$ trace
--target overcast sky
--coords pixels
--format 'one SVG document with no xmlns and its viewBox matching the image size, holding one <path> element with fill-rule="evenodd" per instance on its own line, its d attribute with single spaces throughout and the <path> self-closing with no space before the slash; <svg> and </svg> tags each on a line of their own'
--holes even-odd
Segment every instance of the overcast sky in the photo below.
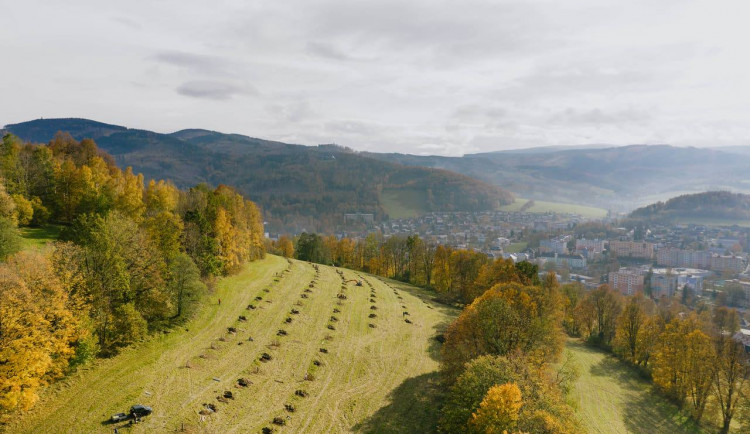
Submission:
<svg viewBox="0 0 750 434">
<path fill-rule="evenodd" d="M 438 0 L 316 1 L 312 0 L 194 1 L 67 1 L 0 0 L 0 125 L 45 117 L 83 117 L 130 127 L 170 132 L 185 128 L 203 128 L 301 144 L 335 143 L 361 150 L 455 155 L 483 151 L 553 145 L 661 143 L 703 146 L 750 145 L 750 24 L 750 2 L 743 0 L 654 0 L 446 1 Z"/>
</svg>

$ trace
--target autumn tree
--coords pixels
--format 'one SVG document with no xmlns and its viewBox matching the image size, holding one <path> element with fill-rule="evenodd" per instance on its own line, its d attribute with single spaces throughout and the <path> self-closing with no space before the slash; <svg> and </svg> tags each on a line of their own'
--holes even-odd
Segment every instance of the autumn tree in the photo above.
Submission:
<svg viewBox="0 0 750 434">
<path fill-rule="evenodd" d="M 616 320 L 620 314 L 621 306 L 621 296 L 606 285 L 601 285 L 599 288 L 587 294 L 577 308 L 578 317 L 580 321 L 581 328 L 586 331 L 587 335 L 586 337 L 603 346 L 608 346 L 615 335 L 616 327 Z"/>
<path fill-rule="evenodd" d="M 559 298 L 554 294 L 555 288 L 548 289 L 540 286 L 526 286 L 515 283 L 497 285 L 489 290 L 464 309 L 460 316 L 449 327 L 445 334 L 446 338 L 443 348 L 443 369 L 448 379 L 455 379 L 460 373 L 465 363 L 472 359 L 485 354 L 504 355 L 519 350 L 538 360 L 555 360 L 562 350 L 563 338 L 560 323 L 561 319 Z"/>
<path fill-rule="evenodd" d="M 523 403 L 520 388 L 514 383 L 504 383 L 506 384 L 492 386 L 488 391 L 475 413 L 473 413 L 468 425 L 471 432 L 491 434 L 502 434 L 516 430 L 518 423 L 520 410 Z"/>
<path fill-rule="evenodd" d="M 10 255 L 20 250 L 22 244 L 22 240 L 15 225 L 10 219 L 0 217 L 0 260 L 4 260 Z"/>
<path fill-rule="evenodd" d="M 290 258 L 294 256 L 294 246 L 292 240 L 288 237 L 284 235 L 279 237 L 278 244 L 279 250 L 280 248 L 281 255 L 287 258 Z"/>
<path fill-rule="evenodd" d="M 639 345 L 644 341 L 643 336 L 650 312 L 653 311 L 653 302 L 649 299 L 645 298 L 640 292 L 628 299 L 616 321 L 616 328 L 613 343 L 613 348 L 614 352 L 634 364 L 639 363 Z"/>
<path fill-rule="evenodd" d="M 132 337 L 134 333 L 142 331 L 140 315 L 144 321 L 157 321 L 165 318 L 172 310 L 170 298 L 165 290 L 164 275 L 166 264 L 149 238 L 133 221 L 117 213 L 111 213 L 105 217 L 97 216 L 84 216 L 78 219 L 71 233 L 73 240 L 84 247 L 85 255 L 87 290 L 92 302 L 91 314 L 94 321 L 100 346 L 105 351 L 112 351 L 118 346 L 126 344 L 133 339 L 122 340 L 117 332 L 126 331 Z M 125 320 L 135 321 L 131 326 L 121 323 Z"/>
<path fill-rule="evenodd" d="M 743 396 L 748 374 L 748 357 L 743 345 L 727 335 L 721 334 L 716 339 L 716 363 L 713 381 L 713 394 L 721 412 L 722 427 L 721 432 L 725 433 L 729 432 L 730 425 L 741 399 L 746 398 Z"/>
<path fill-rule="evenodd" d="M 476 432 L 488 426 L 476 422 L 488 422 L 503 412 L 495 405 L 489 405 L 503 400 L 487 399 L 489 390 L 499 385 L 514 384 L 518 388 L 523 400 L 516 420 L 518 432 L 542 432 L 573 433 L 580 432 L 573 409 L 565 403 L 564 396 L 551 378 L 549 369 L 526 357 L 520 351 L 504 356 L 481 356 L 468 362 L 464 371 L 450 387 L 441 411 L 439 426 L 442 432 L 466 432 L 472 429 Z M 514 407 L 519 403 L 516 399 L 504 400 Z M 482 403 L 486 400 L 485 411 L 481 410 Z M 474 413 L 480 416 L 475 423 Z"/>
<path fill-rule="evenodd" d="M 582 284 L 578 282 L 572 282 L 561 286 L 560 290 L 563 302 L 563 327 L 568 334 L 572 336 L 580 336 L 581 332 L 579 322 L 577 321 L 575 312 L 578 305 L 584 296 L 584 288 Z"/>
<path fill-rule="evenodd" d="M 450 249 L 441 245 L 437 245 L 433 259 L 434 266 L 432 276 L 433 274 L 434 288 L 438 293 L 445 294 L 451 289 L 452 285 L 451 261 L 450 260 L 451 254 Z"/>
<path fill-rule="evenodd" d="M 174 259 L 170 266 L 170 279 L 168 283 L 168 289 L 171 295 L 172 303 L 175 307 L 175 317 L 183 317 L 206 289 L 205 285 L 200 278 L 200 271 L 188 254 L 180 253 Z"/>
<path fill-rule="evenodd" d="M 714 379 L 716 359 L 716 352 L 710 337 L 703 330 L 706 326 L 696 314 L 693 313 L 683 318 L 677 317 L 668 323 L 659 338 L 652 364 L 652 377 L 655 384 L 668 396 L 683 404 L 689 404 L 693 418 L 698 422 L 702 417 Z"/>
<path fill-rule="evenodd" d="M 487 257 L 482 253 L 469 250 L 460 249 L 452 252 L 450 256 L 451 286 L 452 293 L 460 300 L 465 303 L 470 303 L 479 295 L 478 292 L 483 292 L 487 287 L 477 291 L 475 284 L 481 268 L 487 261 Z"/>
<path fill-rule="evenodd" d="M 0 265 L 0 410 L 29 409 L 37 399 L 36 392 L 38 388 L 63 375 L 68 362 L 75 353 L 75 342 L 82 337 L 79 325 L 79 318 L 74 310 L 75 306 L 70 291 L 56 275 L 49 258 L 39 253 L 22 253 L 15 256 L 6 264 Z"/>
</svg>

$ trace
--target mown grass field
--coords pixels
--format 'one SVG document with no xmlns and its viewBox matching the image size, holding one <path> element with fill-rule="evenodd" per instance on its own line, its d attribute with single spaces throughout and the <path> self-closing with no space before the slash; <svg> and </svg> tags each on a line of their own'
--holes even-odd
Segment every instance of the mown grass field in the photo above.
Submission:
<svg viewBox="0 0 750 434">
<path fill-rule="evenodd" d="M 527 248 L 528 244 L 527 242 L 519 242 L 515 243 L 512 243 L 504 247 L 504 252 L 509 253 L 517 253 L 521 252 Z"/>
<path fill-rule="evenodd" d="M 607 216 L 607 211 L 602 208 L 571 204 L 534 200 L 534 205 L 527 209 L 526 212 L 535 213 L 544 213 L 548 212 L 563 213 L 573 213 L 589 218 L 601 218 Z M 516 198 L 512 204 L 499 207 L 500 211 L 507 211 L 511 212 L 518 211 L 530 200 L 521 198 Z"/>
<path fill-rule="evenodd" d="M 572 394 L 578 407 L 577 411 L 588 433 L 642 433 L 646 434 L 697 433 L 704 432 L 693 423 L 682 415 L 677 407 L 652 391 L 651 384 L 614 357 L 604 352 L 587 346 L 576 340 L 569 340 L 565 351 L 573 356 L 578 366 L 580 376 L 576 382 Z"/>
<path fill-rule="evenodd" d="M 437 415 L 439 343 L 433 337 L 456 316 L 457 311 L 432 302 L 428 292 L 363 274 L 365 285 L 346 284 L 346 301 L 336 297 L 344 283 L 334 268 L 321 266 L 318 277 L 311 264 L 271 256 L 247 266 L 240 274 L 222 280 L 207 304 L 189 324 L 140 343 L 110 359 L 102 360 L 43 391 L 36 408 L 6 428 L 11 432 L 37 433 L 56 432 L 111 433 L 114 428 L 130 433 L 187 431 L 211 433 L 258 432 L 264 427 L 275 427 L 277 432 L 434 432 Z M 134 426 L 105 424 L 109 416 L 139 403 L 152 406 L 155 413 Z M 198 413 L 206 403 L 216 405 L 218 411 L 201 419 Z M 235 396 L 223 404 L 216 399 L 228 390 Z M 345 279 L 360 278 L 357 272 L 342 269 Z M 247 378 L 253 383 L 244 389 L 236 384 L 239 378 Z M 271 425 L 274 417 L 281 417 L 287 425 L 280 427 Z M 267 352 L 273 359 L 264 363 L 258 359 Z M 295 396 L 295 390 L 304 390 L 308 397 Z M 285 411 L 285 403 L 295 406 L 295 412 Z M 287 332 L 286 336 L 276 335 L 281 328 Z M 237 333 L 228 333 L 228 327 L 236 327 Z M 247 321 L 239 321 L 239 315 L 247 316 Z M 246 309 L 252 303 L 257 309 Z"/>
<path fill-rule="evenodd" d="M 20 229 L 20 234 L 22 238 L 22 245 L 23 249 L 40 249 L 50 242 L 58 239 L 60 235 L 61 226 L 55 225 L 46 225 L 41 227 L 26 227 Z"/>
</svg>

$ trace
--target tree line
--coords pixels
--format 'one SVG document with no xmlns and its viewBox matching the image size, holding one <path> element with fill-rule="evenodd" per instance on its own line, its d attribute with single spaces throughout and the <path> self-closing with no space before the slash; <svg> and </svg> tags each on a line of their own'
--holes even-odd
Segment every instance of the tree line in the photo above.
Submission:
<svg viewBox="0 0 750 434">
<path fill-rule="evenodd" d="M 700 304 L 691 310 L 676 298 L 663 298 L 656 302 L 640 293 L 632 296 L 624 296 L 605 285 L 587 293 L 578 283 L 563 286 L 565 314 L 563 323 L 569 334 L 583 338 L 589 343 L 609 350 L 651 379 L 661 393 L 687 411 L 695 421 L 699 422 L 707 417 L 719 421 L 721 432 L 728 432 L 731 422 L 737 414 L 746 425 L 750 420 L 750 385 L 748 381 L 748 356 L 743 344 L 733 338 L 740 329 L 738 311 L 725 307 Z"/>
<path fill-rule="evenodd" d="M 167 327 L 186 318 L 192 313 L 214 277 L 233 273 L 246 261 L 264 256 L 263 225 L 259 209 L 231 188 L 221 185 L 215 189 L 202 184 L 183 192 L 167 181 L 149 181 L 146 185 L 142 175 L 118 168 L 111 157 L 98 149 L 92 140 L 77 141 L 66 134 L 58 134 L 50 143 L 43 145 L 24 144 L 12 135 L 4 135 L 0 149 L 0 256 L 4 261 L 0 266 L 0 413 L 32 407 L 37 398 L 37 389 L 95 357 L 112 355 L 120 348 L 143 338 L 151 331 Z M 63 225 L 61 240 L 41 250 L 21 250 L 18 226 L 43 226 L 49 224 Z"/>
<path fill-rule="evenodd" d="M 435 290 L 443 301 L 468 304 L 497 282 L 508 281 L 525 284 L 538 284 L 538 267 L 528 262 L 515 263 L 511 260 L 500 258 L 493 260 L 481 252 L 432 244 L 422 239 L 417 235 L 384 237 L 379 234 L 370 234 L 365 239 L 356 241 L 348 238 L 338 238 L 332 235 L 324 236 L 313 233 L 303 233 L 293 239 L 287 236 L 282 236 L 268 247 L 272 252 L 302 260 L 354 269 Z"/>
</svg>

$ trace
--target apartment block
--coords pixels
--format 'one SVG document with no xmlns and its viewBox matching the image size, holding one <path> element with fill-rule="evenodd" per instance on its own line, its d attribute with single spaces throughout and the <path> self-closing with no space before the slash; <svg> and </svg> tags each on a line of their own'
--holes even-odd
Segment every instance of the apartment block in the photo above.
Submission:
<svg viewBox="0 0 750 434">
<path fill-rule="evenodd" d="M 609 286 L 614 289 L 619 291 L 624 295 L 633 295 L 644 290 L 644 273 L 642 269 L 638 268 L 621 268 L 617 271 L 608 273 Z"/>
<path fill-rule="evenodd" d="M 618 257 L 626 257 L 647 259 L 651 259 L 654 255 L 654 244 L 640 241 L 609 241 L 609 249 L 610 253 Z"/>
</svg>

